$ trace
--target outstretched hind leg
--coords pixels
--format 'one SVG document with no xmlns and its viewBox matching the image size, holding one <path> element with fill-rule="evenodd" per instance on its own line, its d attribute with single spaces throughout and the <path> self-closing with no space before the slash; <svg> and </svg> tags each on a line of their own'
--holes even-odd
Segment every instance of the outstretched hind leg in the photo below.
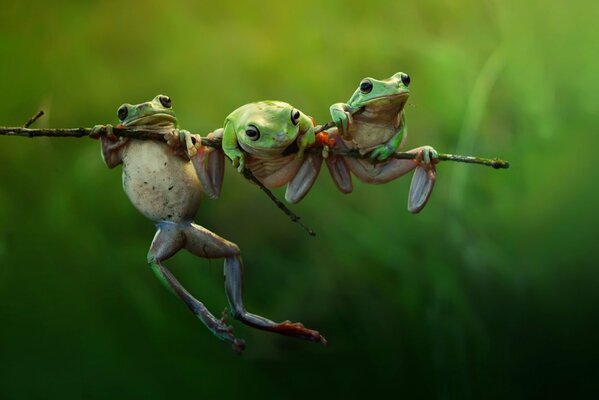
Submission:
<svg viewBox="0 0 599 400">
<path fill-rule="evenodd" d="M 288 321 L 277 323 L 258 315 L 247 312 L 244 307 L 242 297 L 243 275 L 243 267 L 238 247 L 234 244 L 220 237 L 198 225 L 191 224 L 184 230 L 186 239 L 185 248 L 197 256 L 209 258 L 225 258 L 224 267 L 226 291 L 234 317 L 245 324 L 259 329 L 317 342 L 326 343 L 325 339 L 319 332 L 305 328 L 301 323 L 292 323 Z"/>
<path fill-rule="evenodd" d="M 175 294 L 182 299 L 189 309 L 203 322 L 205 326 L 219 338 L 232 344 L 235 351 L 240 351 L 244 349 L 245 345 L 243 340 L 238 339 L 233 336 L 231 328 L 226 326 L 224 322 L 214 317 L 206 307 L 186 290 L 162 263 L 171 257 L 184 247 L 186 240 L 184 231 L 186 227 L 172 223 L 163 223 L 158 226 L 158 230 L 155 236 L 148 254 L 148 263 L 161 281 Z"/>
</svg>

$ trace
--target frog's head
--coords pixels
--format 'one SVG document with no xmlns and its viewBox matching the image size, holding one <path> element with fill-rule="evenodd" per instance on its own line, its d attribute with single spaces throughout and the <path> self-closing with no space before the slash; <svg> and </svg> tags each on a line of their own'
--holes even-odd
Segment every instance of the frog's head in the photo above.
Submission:
<svg viewBox="0 0 599 400">
<path fill-rule="evenodd" d="M 300 111 L 286 103 L 278 101 L 262 101 L 242 106 L 227 118 L 226 124 L 233 124 L 239 145 L 248 153 L 259 156 L 272 156 L 279 155 L 297 139 L 300 133 L 300 123 L 310 119 Z"/>
<path fill-rule="evenodd" d="M 171 106 L 171 100 L 168 96 L 162 95 L 158 95 L 151 101 L 135 105 L 132 105 L 127 103 L 120 106 L 117 111 L 117 114 L 121 124 L 127 126 L 152 126 L 170 128 L 176 128 L 177 124 L 176 116 Z"/>
<path fill-rule="evenodd" d="M 402 110 L 409 96 L 409 91 L 408 87 L 410 83 L 410 78 L 406 73 L 398 72 L 388 79 L 380 80 L 368 77 L 361 81 L 358 88 L 354 93 L 348 103 L 350 106 L 358 108 L 376 103 L 385 102 L 392 102 L 400 105 Z"/>
</svg>

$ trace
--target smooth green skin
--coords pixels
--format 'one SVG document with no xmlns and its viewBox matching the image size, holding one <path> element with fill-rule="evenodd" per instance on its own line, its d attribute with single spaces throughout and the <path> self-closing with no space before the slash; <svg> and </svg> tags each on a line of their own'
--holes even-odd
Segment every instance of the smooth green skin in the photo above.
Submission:
<svg viewBox="0 0 599 400">
<path fill-rule="evenodd" d="M 174 110 L 170 107 L 165 107 L 161 104 L 160 99 L 164 95 L 158 95 L 153 100 L 135 105 L 125 103 L 120 107 L 127 107 L 128 113 L 125 119 L 120 121 L 123 126 L 152 126 L 170 128 L 178 128 L 178 122 Z"/>
<path fill-rule="evenodd" d="M 239 172 L 244 172 L 245 158 L 244 150 L 252 155 L 257 157 L 270 158 L 278 156 L 297 139 L 298 149 L 297 156 L 302 158 L 305 148 L 315 143 L 315 135 L 312 121 L 308 116 L 286 103 L 278 101 L 261 101 L 244 105 L 232 112 L 225 120 L 222 144 L 224 153 L 232 160 L 233 165 L 237 167 Z M 260 135 L 256 141 L 246 135 L 246 129 L 250 124 L 259 129 Z M 301 114 L 296 125 L 292 122 L 291 115 L 297 111 Z"/>
<path fill-rule="evenodd" d="M 342 137 L 348 137 L 348 127 L 352 120 L 351 114 L 358 111 L 363 107 L 373 103 L 383 98 L 396 95 L 403 94 L 409 95 L 409 90 L 407 86 L 403 84 L 401 78 L 402 72 L 398 72 L 388 79 L 382 80 L 378 80 L 370 77 L 364 78 L 371 81 L 373 85 L 372 90 L 368 93 L 363 93 L 359 85 L 347 103 L 338 103 L 334 104 L 330 107 L 330 111 L 333 121 L 337 127 Z M 390 139 L 373 150 L 370 157 L 374 161 L 384 161 L 397 150 L 403 139 L 406 131 L 406 125 L 402 109 L 402 122 L 397 131 Z"/>
</svg>

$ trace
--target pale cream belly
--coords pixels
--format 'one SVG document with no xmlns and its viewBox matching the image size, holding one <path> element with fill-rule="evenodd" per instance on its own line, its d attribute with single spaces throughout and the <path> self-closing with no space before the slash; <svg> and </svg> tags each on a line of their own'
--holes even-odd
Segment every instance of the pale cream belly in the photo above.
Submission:
<svg viewBox="0 0 599 400">
<path fill-rule="evenodd" d="M 123 156 L 123 187 L 132 204 L 144 215 L 155 222 L 164 221 L 182 222 L 191 220 L 196 213 L 199 206 L 201 191 L 201 185 L 191 162 L 187 162 L 172 153 L 166 144 L 148 140 L 131 140 L 126 146 Z"/>
</svg>

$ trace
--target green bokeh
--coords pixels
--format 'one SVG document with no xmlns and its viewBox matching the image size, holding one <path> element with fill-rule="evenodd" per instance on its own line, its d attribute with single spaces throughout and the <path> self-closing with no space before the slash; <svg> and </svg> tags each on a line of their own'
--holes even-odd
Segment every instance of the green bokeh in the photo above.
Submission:
<svg viewBox="0 0 599 400">
<path fill-rule="evenodd" d="M 561 393 L 572 397 L 592 390 L 599 380 L 597 329 L 599 325 L 599 264 L 596 157 L 599 140 L 598 96 L 597 5 L 593 2 L 498 1 L 346 2 L 210 2 L 176 1 L 4 2 L 0 14 L 0 125 L 21 125 L 40 108 L 47 112 L 37 127 L 79 127 L 115 121 L 115 110 L 122 102 L 139 103 L 162 93 L 170 95 L 183 128 L 202 134 L 219 127 L 227 113 L 246 102 L 267 99 L 285 100 L 324 123 L 331 103 L 347 100 L 362 76 L 387 77 L 401 69 L 412 76 L 408 147 L 430 144 L 442 152 L 504 157 L 512 163 L 509 171 L 451 163 L 440 164 L 434 195 L 421 215 L 406 212 L 408 177 L 382 186 L 356 185 L 353 195 L 337 193 L 325 169 L 310 196 L 293 208 L 319 234 L 315 240 L 289 221 L 261 193 L 229 167 L 220 201 L 204 200 L 196 221 L 241 246 L 246 268 L 246 303 L 250 310 L 277 320 L 296 319 L 324 333 L 331 345 L 323 347 L 235 325 L 237 335 L 247 340 L 247 351 L 239 357 L 214 338 L 157 280 L 144 262 L 155 228 L 132 208 L 121 189 L 119 170 L 107 170 L 99 158 L 99 144 L 88 139 L 0 138 L 0 399 L 47 398 L 279 398 L 380 396 L 416 398 L 545 398 Z M 170 264 L 176 276 L 217 314 L 226 306 L 221 261 L 207 261 L 180 254 Z"/>
</svg>

